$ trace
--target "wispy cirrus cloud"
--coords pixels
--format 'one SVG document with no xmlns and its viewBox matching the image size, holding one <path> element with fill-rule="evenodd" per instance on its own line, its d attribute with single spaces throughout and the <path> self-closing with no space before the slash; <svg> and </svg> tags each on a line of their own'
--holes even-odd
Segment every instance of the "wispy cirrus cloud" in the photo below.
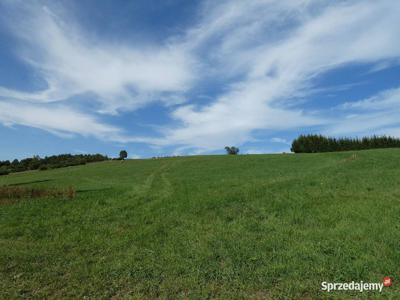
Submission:
<svg viewBox="0 0 400 300">
<path fill-rule="evenodd" d="M 37 105 L 25 103 L 18 101 L 0 101 L 0 122 L 8 126 L 21 125 L 42 129 L 60 136 L 68 137 L 72 134 L 80 134 L 86 136 L 94 136 L 101 139 L 109 139 L 114 140 L 120 138 L 121 130 L 116 127 L 105 125 L 100 122 L 93 117 L 79 112 L 62 105 Z"/>
<path fill-rule="evenodd" d="M 50 121 L 53 108 L 45 106 L 60 102 L 56 111 L 64 110 L 66 118 L 85 120 L 69 126 L 69 122 L 34 123 L 27 114 L 24 118 L 9 113 L 0 119 L 4 123 L 8 122 L 41 128 L 54 131 L 85 135 L 89 134 L 84 127 L 90 128 L 93 136 L 125 142 L 140 142 L 160 146 L 174 146 L 181 150 L 202 151 L 218 149 L 228 144 L 239 144 L 253 140 L 253 132 L 261 130 L 274 136 L 276 132 L 317 126 L 333 133 L 351 133 L 393 126 L 394 121 L 379 125 L 379 119 L 386 115 L 388 120 L 395 116 L 388 111 L 375 111 L 368 115 L 342 114 L 341 118 L 331 118 L 329 111 L 304 109 L 301 104 L 306 96 L 316 89 L 314 81 L 326 72 L 352 64 L 370 64 L 372 70 L 379 70 L 400 60 L 400 43 L 394 42 L 400 34 L 400 4 L 389 0 L 375 1 L 338 1 L 330 3 L 319 1 L 262 0 L 246 1 L 233 0 L 229 1 L 205 1 L 194 23 L 180 35 L 171 37 L 159 45 L 134 45 L 121 42 L 117 43 L 93 37 L 81 27 L 67 11 L 20 1 L 6 3 L 12 17 L 9 25 L 19 42 L 19 56 L 33 67 L 49 86 L 42 91 L 24 92 L 0 87 L 0 97 L 6 106 L 17 100 L 20 107 L 36 107 Z M 176 105 L 168 109 L 170 122 L 147 138 L 121 134 L 130 130 L 103 123 L 101 114 L 114 114 L 139 109 L 151 103 L 163 106 Z M 221 87 L 217 93 L 207 95 L 209 101 L 200 103 L 192 100 L 196 98 L 197 88 L 207 81 L 218 81 Z M 90 93 L 90 101 L 97 104 L 91 112 L 79 110 L 70 103 L 69 98 Z M 375 105 L 378 99 L 370 98 L 358 103 L 347 104 L 347 109 Z M 388 106 L 398 98 L 394 95 L 385 97 Z M 22 13 L 26 16 L 23 20 L 15 17 Z"/>
<path fill-rule="evenodd" d="M 367 135 L 371 133 L 391 135 L 400 137 L 400 88 L 392 88 L 394 89 L 385 90 L 365 99 L 356 101 L 346 102 L 335 109 L 338 116 L 338 121 L 330 125 L 326 130 L 328 134 L 341 135 Z"/>
<path fill-rule="evenodd" d="M 19 40 L 19 51 L 22 59 L 35 68 L 49 86 L 46 90 L 28 93 L 24 93 L 3 88 L 0 91 L 1 96 L 37 102 L 51 102 L 65 100 L 74 95 L 86 93 L 92 93 L 96 96 L 95 100 L 102 104 L 102 111 L 112 113 L 122 109 L 134 109 L 157 99 L 156 95 L 166 92 L 181 92 L 188 88 L 193 77 L 193 68 L 189 55 L 176 45 L 162 45 L 155 47 L 135 46 L 104 41 L 92 37 L 81 29 L 70 15 L 65 11 L 52 12 L 48 7 L 19 2 L 18 8 L 12 15 L 10 27 Z"/>
<path fill-rule="evenodd" d="M 251 133 L 256 129 L 268 130 L 272 131 L 316 125 L 330 126 L 335 121 L 320 111 L 316 114 L 302 111 L 300 107 L 296 107 L 296 95 L 304 95 L 313 85 L 313 79 L 327 71 L 353 63 L 374 63 L 400 56 L 400 44 L 393 42 L 400 33 L 400 6 L 392 1 L 357 1 L 351 2 L 339 1 L 334 4 L 321 6 L 319 2 L 303 1 L 295 4 L 291 1 L 255 1 L 248 5 L 238 1 L 226 1 L 212 9 L 219 12 L 201 26 L 198 32 L 194 31 L 192 38 L 197 42 L 206 38 L 221 37 L 221 42 L 212 44 L 211 49 L 213 65 L 227 66 L 228 70 L 241 75 L 241 79 L 230 82 L 228 90 L 217 97 L 213 103 L 200 107 L 190 105 L 181 107 L 174 112 L 173 117 L 182 122 L 182 126 L 166 132 L 167 139 L 171 142 L 213 148 L 220 147 L 222 143 L 229 144 L 233 142 L 240 143 L 251 139 Z M 273 38 L 263 32 L 269 32 L 269 26 L 282 27 L 277 37 Z M 263 16 L 262 11 L 270 12 Z M 282 22 L 275 25 L 276 20 Z"/>
<path fill-rule="evenodd" d="M 343 109 L 348 110 L 389 110 L 391 111 L 396 110 L 400 111 L 400 88 L 394 88 L 392 89 L 385 90 L 381 92 L 366 99 L 360 100 L 358 101 L 346 102 L 339 107 Z"/>
</svg>

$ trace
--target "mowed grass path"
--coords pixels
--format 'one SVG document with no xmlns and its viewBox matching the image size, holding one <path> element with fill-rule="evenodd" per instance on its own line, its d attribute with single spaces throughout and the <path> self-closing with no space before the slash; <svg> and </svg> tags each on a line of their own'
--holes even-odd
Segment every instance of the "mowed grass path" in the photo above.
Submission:
<svg viewBox="0 0 400 300">
<path fill-rule="evenodd" d="M 0 206 L 0 299 L 37 298 L 150 299 L 154 298 L 185 299 L 231 299 L 252 298 L 256 299 L 377 298 L 383 297 L 400 299 L 400 150 L 389 149 L 357 152 L 293 155 L 200 156 L 151 160 L 112 161 L 47 171 L 27 172 L 0 177 L 0 185 L 15 184 L 22 186 L 65 187 L 74 186 L 78 194 L 74 200 L 50 199 L 25 200 Z M 376 292 L 345 292 L 327 293 L 320 290 L 322 281 L 339 282 L 359 281 L 380 283 L 384 276 L 391 276 L 395 283 L 380 294 Z"/>
</svg>

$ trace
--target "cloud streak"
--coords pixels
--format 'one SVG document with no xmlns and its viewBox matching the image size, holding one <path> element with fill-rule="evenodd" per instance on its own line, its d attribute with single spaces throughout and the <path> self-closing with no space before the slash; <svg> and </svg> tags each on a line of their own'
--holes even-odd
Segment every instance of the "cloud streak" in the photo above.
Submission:
<svg viewBox="0 0 400 300">
<path fill-rule="evenodd" d="M 205 1 L 196 21 L 179 36 L 171 36 L 167 43 L 152 46 L 110 42 L 93 37 L 82 29 L 67 11 L 19 2 L 6 4 L 13 17 L 10 26 L 20 42 L 20 57 L 39 73 L 48 86 L 45 90 L 26 92 L 0 87 L 0 104 L 9 111 L 0 115 L 2 124 L 20 124 L 59 133 L 66 132 L 125 142 L 141 142 L 158 146 L 174 146 L 180 150 L 211 151 L 232 143 L 238 145 L 254 139 L 253 132 L 260 131 L 275 137 L 277 132 L 315 126 L 333 134 L 349 134 L 389 128 L 396 133 L 395 113 L 385 108 L 398 104 L 398 89 L 387 91 L 365 100 L 346 104 L 340 110 L 341 118 L 332 118 L 329 110 L 312 111 L 303 109 L 304 98 L 315 90 L 314 81 L 328 71 L 354 64 L 370 64 L 373 70 L 379 70 L 400 61 L 400 43 L 395 42 L 400 34 L 400 4 L 390 0 L 374 1 L 336 1 L 329 4 L 321 1 L 260 0 L 248 1 Z M 168 110 L 171 121 L 151 137 L 142 138 L 122 134 L 124 130 L 102 122 L 101 114 L 115 114 L 139 109 L 154 103 L 163 106 L 173 106 Z M 212 94 L 209 102 L 196 103 L 198 88 L 208 81 L 221 82 L 219 92 Z M 86 94 L 97 106 L 91 113 L 80 111 L 73 107 L 70 100 Z M 35 110 L 46 118 L 41 122 L 27 113 L 18 115 L 17 106 L 22 110 Z M 15 23 L 21 13 L 27 16 L 23 22 Z M 58 115 L 60 120 L 47 116 Z M 355 112 L 345 114 L 342 109 Z M 62 111 L 67 112 L 63 120 Z"/>
<path fill-rule="evenodd" d="M 11 5 L 12 19 L 10 26 L 15 36 L 19 38 L 20 45 L 18 50 L 23 60 L 35 68 L 48 85 L 47 89 L 29 93 L 0 88 L 0 96 L 10 98 L 37 103 L 64 101 L 76 95 L 90 93 L 101 106 L 101 113 L 115 113 L 119 111 L 136 109 L 153 101 L 158 100 L 163 93 L 172 93 L 182 92 L 190 87 L 190 83 L 193 79 L 193 66 L 189 55 L 177 46 L 172 44 L 162 45 L 158 47 L 135 47 L 131 45 L 110 43 L 92 37 L 81 29 L 67 12 L 61 10 L 54 12 L 47 7 L 18 2 L 17 8 Z"/>
<path fill-rule="evenodd" d="M 367 135 L 372 132 L 376 134 L 389 135 L 400 137 L 400 122 L 399 118 L 400 112 L 400 88 L 394 88 L 380 92 L 368 98 L 357 101 L 347 102 L 336 108 L 339 121 L 330 125 L 327 129 L 327 134 L 340 135 Z"/>
<path fill-rule="evenodd" d="M 86 136 L 94 136 L 101 139 L 119 140 L 121 131 L 116 127 L 105 125 L 94 118 L 71 109 L 67 107 L 58 105 L 54 106 L 28 104 L 14 101 L 10 102 L 0 101 L 0 122 L 8 126 L 20 125 L 43 129 L 47 131 L 63 137 L 69 137 L 74 134 L 80 134 Z"/>
<path fill-rule="evenodd" d="M 167 139 L 174 143 L 189 144 L 197 147 L 218 148 L 221 144 L 242 143 L 251 139 L 251 132 L 257 129 L 274 131 L 316 125 L 330 125 L 333 121 L 323 112 L 319 112 L 319 117 L 296 107 L 296 96 L 307 94 L 307 90 L 312 89 L 313 79 L 327 71 L 353 63 L 372 63 L 400 56 L 400 43 L 392 43 L 400 33 L 400 22 L 397 17 L 400 12 L 400 6 L 390 1 L 374 2 L 370 1 L 340 2 L 326 7 L 314 6 L 308 0 L 293 5 L 293 1 L 255 1 L 248 5 L 238 1 L 228 1 L 214 9 L 222 14 L 212 15 L 211 19 L 204 23 L 191 37 L 197 44 L 199 40 L 211 39 L 215 36 L 223 36 L 223 42 L 212 45 L 213 64 L 221 67 L 226 66 L 242 75 L 242 79 L 230 83 L 228 91 L 217 97 L 214 102 L 204 107 L 198 107 L 193 105 L 181 107 L 174 112 L 173 117 L 183 123 L 182 127 L 166 132 Z M 278 38 L 271 38 L 262 32 L 268 32 L 268 28 L 282 16 L 289 16 L 292 23 L 283 25 Z M 256 12 L 269 11 L 266 15 Z"/>
</svg>

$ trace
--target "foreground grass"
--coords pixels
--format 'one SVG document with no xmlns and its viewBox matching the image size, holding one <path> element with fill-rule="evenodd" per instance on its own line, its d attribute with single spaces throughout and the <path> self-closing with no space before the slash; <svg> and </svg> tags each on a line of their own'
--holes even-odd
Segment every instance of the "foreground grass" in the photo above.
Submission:
<svg viewBox="0 0 400 300">
<path fill-rule="evenodd" d="M 54 188 L 73 186 L 77 192 L 75 199 L 31 199 L 0 207 L 0 298 L 138 298 L 252 298 L 256 299 L 375 298 L 383 297 L 397 299 L 400 295 L 399 273 L 400 255 L 400 151 L 390 149 L 357 152 L 295 155 L 210 156 L 100 163 L 41 172 L 29 172 L 0 177 L 0 185 L 27 186 Z M 327 293 L 320 290 L 321 282 L 347 282 L 351 281 L 380 282 L 384 276 L 391 276 L 395 283 L 380 294 L 376 292 L 345 292 Z"/>
</svg>

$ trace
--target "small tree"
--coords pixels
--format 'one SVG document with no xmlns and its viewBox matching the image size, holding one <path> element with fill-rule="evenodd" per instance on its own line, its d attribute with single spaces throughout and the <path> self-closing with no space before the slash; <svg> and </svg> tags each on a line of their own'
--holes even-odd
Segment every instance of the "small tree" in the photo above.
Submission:
<svg viewBox="0 0 400 300">
<path fill-rule="evenodd" d="M 121 150 L 119 154 L 119 159 L 122 160 L 123 160 L 128 157 L 128 154 L 126 150 Z"/>
<path fill-rule="evenodd" d="M 227 154 L 232 155 L 237 155 L 239 152 L 239 148 L 232 146 L 231 147 L 227 146 L 226 145 L 225 149 L 227 153 Z"/>
</svg>

